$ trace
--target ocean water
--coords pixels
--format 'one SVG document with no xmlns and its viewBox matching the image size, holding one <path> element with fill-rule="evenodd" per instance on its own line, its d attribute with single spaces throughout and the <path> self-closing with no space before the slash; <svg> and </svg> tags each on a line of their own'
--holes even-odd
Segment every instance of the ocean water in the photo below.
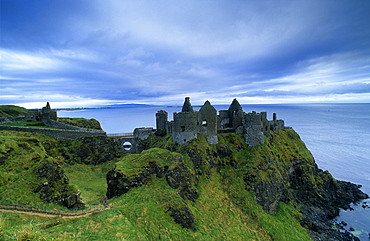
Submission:
<svg viewBox="0 0 370 241">
<path fill-rule="evenodd" d="M 370 104 L 304 104 L 276 105 L 242 105 L 244 112 L 257 111 L 255 112 L 267 111 L 268 119 L 272 119 L 272 114 L 277 113 L 278 119 L 284 119 L 286 126 L 291 126 L 299 135 L 313 155 L 320 169 L 327 170 L 337 179 L 351 182 L 362 185 L 362 190 L 370 195 Z M 155 127 L 155 113 L 159 110 L 166 110 L 169 114 L 169 120 L 173 120 L 173 112 L 182 111 L 180 106 L 142 106 L 138 107 L 132 107 L 89 109 L 78 111 L 58 111 L 58 117 L 75 117 L 94 118 L 100 121 L 103 129 L 108 133 L 120 133 L 131 132 L 138 127 Z M 353 233 L 362 240 L 369 240 L 370 226 L 370 208 L 363 208 L 361 203 L 357 205 L 352 205 L 354 211 L 341 211 L 338 222 L 343 221 L 347 223 L 346 229 L 354 228 Z M 228 105 L 213 106 L 218 110 L 228 109 Z M 369 206 L 370 200 L 365 200 Z M 200 109 L 195 106 L 195 110 Z"/>
</svg>

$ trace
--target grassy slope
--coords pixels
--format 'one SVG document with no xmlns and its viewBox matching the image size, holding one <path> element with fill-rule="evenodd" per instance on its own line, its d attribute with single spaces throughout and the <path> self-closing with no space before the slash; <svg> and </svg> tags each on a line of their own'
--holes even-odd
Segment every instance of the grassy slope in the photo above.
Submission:
<svg viewBox="0 0 370 241">
<path fill-rule="evenodd" d="M 25 108 L 13 105 L 0 105 L 0 117 L 13 117 L 25 115 L 27 112 L 27 110 Z"/>
<path fill-rule="evenodd" d="M 7 239 L 54 240 L 63 240 L 67 238 L 97 240 L 101 239 L 118 240 L 232 240 L 309 240 L 306 231 L 298 224 L 299 214 L 292 206 L 282 203 L 276 215 L 266 214 L 256 202 L 253 193 L 246 190 L 242 175 L 247 171 L 258 171 L 262 179 L 266 177 L 262 160 L 266 155 L 290 159 L 299 156 L 303 158 L 312 158 L 294 132 L 287 130 L 275 135 L 273 142 L 257 147 L 244 149 L 242 136 L 226 134 L 220 136 L 220 144 L 227 144 L 233 152 L 232 156 L 216 159 L 222 163 L 226 163 L 233 159 L 237 160 L 237 168 L 225 164 L 218 173 L 215 167 L 202 166 L 204 173 L 208 171 L 211 175 L 200 175 L 197 190 L 200 196 L 193 202 L 184 200 L 177 194 L 177 190 L 168 186 L 165 178 L 158 178 L 154 175 L 146 185 L 132 189 L 124 195 L 110 199 L 111 209 L 85 217 L 73 219 L 39 217 L 19 214 L 0 212 L 0 237 Z M 0 172 L 2 183 L 0 193 L 2 199 L 10 197 L 16 201 L 40 204 L 37 195 L 27 192 L 22 186 L 23 180 L 34 181 L 27 170 L 32 170 L 32 166 L 37 165 L 37 158 L 43 159 L 46 153 L 43 147 L 53 148 L 55 140 L 41 135 L 11 132 L 0 132 L 1 139 L 0 146 L 2 155 L 10 148 L 14 149 L 14 158 L 10 158 L 12 165 L 5 164 L 0 166 Z M 89 166 L 82 164 L 69 165 L 64 163 L 63 167 L 72 184 L 76 184 L 82 191 L 82 197 L 89 204 L 94 204 L 105 194 L 107 186 L 105 176 L 115 163 L 111 162 L 95 166 Z M 149 161 L 157 160 L 159 166 L 172 165 L 167 161 L 176 156 L 181 155 L 190 172 L 194 172 L 189 156 L 160 149 L 151 149 L 139 155 L 133 155 L 121 158 L 116 167 L 127 175 L 137 174 Z M 166 210 L 169 204 L 188 206 L 194 215 L 196 226 L 194 231 L 182 228 L 174 222 Z M 207 144 L 203 137 L 186 147 L 195 148 L 201 153 L 203 163 L 207 162 L 206 152 L 214 151 L 215 147 Z M 171 149 L 177 149 L 167 136 L 155 143 Z M 49 150 L 48 154 L 63 162 L 63 157 Z M 30 149 L 22 148 L 22 145 L 28 145 Z M 278 169 L 279 165 L 272 163 Z"/>
<path fill-rule="evenodd" d="M 98 121 L 94 119 L 76 118 L 58 118 L 58 122 L 83 128 L 89 129 L 93 129 L 102 130 L 99 121 Z"/>
</svg>

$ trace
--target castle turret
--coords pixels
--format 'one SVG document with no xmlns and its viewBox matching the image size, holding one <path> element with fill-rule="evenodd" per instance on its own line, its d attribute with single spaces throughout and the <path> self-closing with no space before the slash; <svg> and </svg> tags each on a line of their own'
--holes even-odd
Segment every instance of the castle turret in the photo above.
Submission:
<svg viewBox="0 0 370 241">
<path fill-rule="evenodd" d="M 190 97 L 185 97 L 185 100 L 182 108 L 182 112 L 191 112 L 193 111 L 193 107 L 191 105 L 190 101 Z"/>
<path fill-rule="evenodd" d="M 244 136 L 246 143 L 250 146 L 256 146 L 264 143 L 263 123 L 262 120 L 261 116 L 265 115 L 254 112 L 245 115 L 244 120 Z"/>
<path fill-rule="evenodd" d="M 168 120 L 168 113 L 166 111 L 162 110 L 161 110 L 156 113 L 156 128 L 157 130 L 166 129 Z"/>
<path fill-rule="evenodd" d="M 277 117 L 276 113 L 273 113 L 273 120 L 269 122 L 270 124 L 270 130 L 274 131 L 275 132 L 276 132 L 285 128 L 284 120 L 278 120 Z"/>
</svg>

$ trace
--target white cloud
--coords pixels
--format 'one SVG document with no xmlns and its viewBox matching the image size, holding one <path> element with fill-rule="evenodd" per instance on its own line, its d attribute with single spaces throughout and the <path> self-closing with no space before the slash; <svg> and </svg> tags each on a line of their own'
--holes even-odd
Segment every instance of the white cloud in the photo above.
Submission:
<svg viewBox="0 0 370 241">
<path fill-rule="evenodd" d="M 50 57 L 40 53 L 31 53 L 15 51 L 0 49 L 0 54 L 1 58 L 0 61 L 3 71 L 8 71 L 27 70 L 31 71 L 40 70 L 55 69 L 61 66 L 61 61 Z"/>
</svg>

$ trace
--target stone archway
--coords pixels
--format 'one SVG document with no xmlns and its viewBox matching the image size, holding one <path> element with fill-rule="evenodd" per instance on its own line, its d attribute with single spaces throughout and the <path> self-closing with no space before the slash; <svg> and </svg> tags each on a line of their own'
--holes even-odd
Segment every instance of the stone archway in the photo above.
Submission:
<svg viewBox="0 0 370 241">
<path fill-rule="evenodd" d="M 123 146 L 124 150 L 128 151 L 132 149 L 132 147 L 133 147 L 131 142 L 127 141 L 126 140 L 123 144 Z"/>
</svg>

